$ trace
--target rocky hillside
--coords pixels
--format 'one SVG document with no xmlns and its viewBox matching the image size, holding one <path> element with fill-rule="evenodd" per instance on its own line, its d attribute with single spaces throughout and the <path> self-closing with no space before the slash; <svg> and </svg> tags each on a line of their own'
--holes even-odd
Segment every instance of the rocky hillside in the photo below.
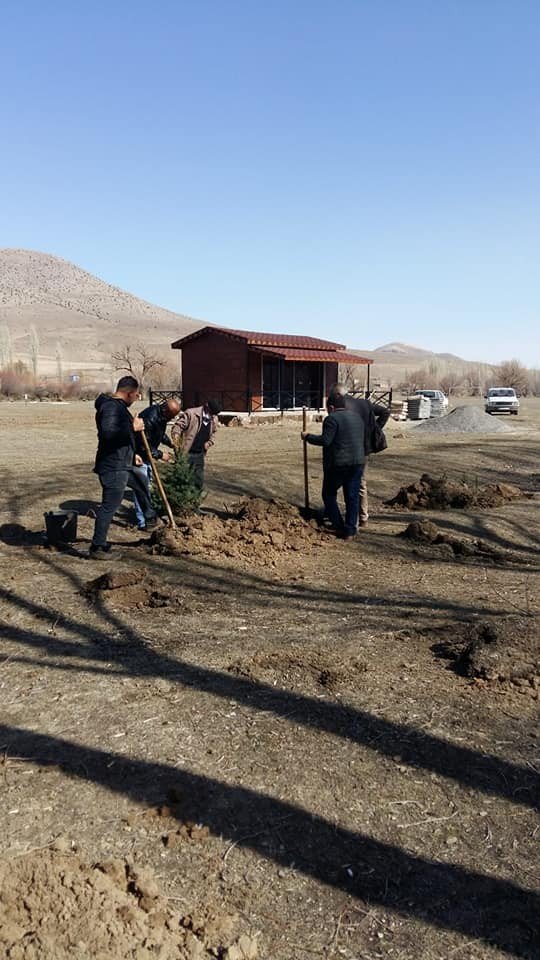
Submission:
<svg viewBox="0 0 540 960">
<path fill-rule="evenodd" d="M 76 368 L 97 369 L 107 366 L 112 348 L 138 340 L 167 355 L 170 342 L 202 325 L 200 321 L 157 307 L 105 282 L 67 261 L 49 254 L 17 249 L 0 249 L 0 324 L 7 323 L 10 331 L 14 357 L 28 361 L 31 325 L 37 329 L 41 367 L 54 362 L 57 342 L 61 343 L 64 360 Z"/>
</svg>

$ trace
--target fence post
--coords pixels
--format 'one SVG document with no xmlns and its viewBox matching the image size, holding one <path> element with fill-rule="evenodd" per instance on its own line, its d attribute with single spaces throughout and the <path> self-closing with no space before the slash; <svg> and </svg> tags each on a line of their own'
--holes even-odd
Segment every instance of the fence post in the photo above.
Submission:
<svg viewBox="0 0 540 960">
<path fill-rule="evenodd" d="M 148 391 L 149 404 L 152 405 L 153 403 L 153 392 L 151 386 Z"/>
</svg>

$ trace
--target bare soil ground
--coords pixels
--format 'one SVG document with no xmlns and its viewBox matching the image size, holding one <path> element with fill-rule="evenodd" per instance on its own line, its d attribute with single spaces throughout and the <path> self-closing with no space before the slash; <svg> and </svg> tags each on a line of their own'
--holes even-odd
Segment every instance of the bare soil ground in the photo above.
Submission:
<svg viewBox="0 0 540 960">
<path fill-rule="evenodd" d="M 429 960 L 535 957 L 538 943 L 538 726 L 538 529 L 540 402 L 524 400 L 510 432 L 486 436 L 416 434 L 407 424 L 391 423 L 389 449 L 370 462 L 371 523 L 351 544 L 294 533 L 301 546 L 288 551 L 278 535 L 261 564 L 261 540 L 227 552 L 203 547 L 181 554 L 156 551 L 120 518 L 112 537 L 126 546 L 117 581 L 87 590 L 89 582 L 109 571 L 84 557 L 100 487 L 91 472 L 95 443 L 92 405 L 0 404 L 4 492 L 0 522 L 0 785 L 1 789 L 0 944 L 9 960 L 62 957 L 225 957 Z M 302 461 L 298 422 L 248 429 L 222 428 L 208 462 L 208 510 L 226 519 L 232 503 L 249 496 L 302 504 Z M 385 506 L 385 501 L 426 473 L 475 486 L 509 482 L 534 495 L 494 507 L 416 511 Z M 43 512 L 63 505 L 80 509 L 79 542 L 70 554 L 42 546 Z M 452 540 L 485 544 L 494 551 L 458 552 L 400 536 L 411 521 L 430 521 Z M 310 484 L 317 504 L 321 475 L 318 452 L 310 450 Z M 105 895 L 111 908 L 101 921 L 98 907 Z M 153 893 L 139 889 L 142 869 Z M 41 920 L 40 901 L 56 922 Z"/>
</svg>

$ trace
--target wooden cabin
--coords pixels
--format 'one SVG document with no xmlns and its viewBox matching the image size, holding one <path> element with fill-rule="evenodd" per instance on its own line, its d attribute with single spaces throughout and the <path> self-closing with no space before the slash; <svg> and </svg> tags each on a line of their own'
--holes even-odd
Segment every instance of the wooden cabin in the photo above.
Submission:
<svg viewBox="0 0 540 960">
<path fill-rule="evenodd" d="M 338 373 L 339 365 L 367 365 L 368 383 L 369 390 L 369 364 L 373 361 L 346 351 L 345 345 L 311 337 L 262 333 L 207 326 L 174 342 L 171 347 L 182 351 L 182 391 L 184 408 L 195 406 L 211 398 L 219 400 L 224 411 L 251 412 L 262 410 L 288 410 L 306 407 L 316 409 L 323 407 L 328 390 L 339 378 Z"/>
</svg>

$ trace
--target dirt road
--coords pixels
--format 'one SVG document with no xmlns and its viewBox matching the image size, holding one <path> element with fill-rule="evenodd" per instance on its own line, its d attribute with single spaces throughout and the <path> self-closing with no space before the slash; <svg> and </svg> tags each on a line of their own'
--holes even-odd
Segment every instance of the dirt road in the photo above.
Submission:
<svg viewBox="0 0 540 960">
<path fill-rule="evenodd" d="M 84 558 L 99 486 L 91 472 L 95 438 L 91 404 L 0 404 L 4 459 L 0 554 L 2 864 L 16 864 L 56 848 L 87 863 L 128 857 L 153 870 L 174 911 L 191 930 L 215 917 L 230 917 L 262 958 L 392 958 L 533 958 L 538 911 L 535 806 L 538 800 L 538 688 L 533 663 L 538 643 L 538 530 L 540 402 L 523 400 L 520 416 L 503 435 L 419 436 L 410 425 L 391 423 L 389 449 L 370 463 L 371 518 L 368 528 L 350 545 L 329 540 L 292 551 L 275 551 L 263 565 L 248 556 L 156 555 L 127 525 L 114 526 L 114 539 L 127 545 L 119 569 L 133 578 L 132 585 L 86 594 L 87 583 L 103 571 Z M 222 428 L 208 462 L 208 510 L 221 511 L 243 496 L 277 497 L 301 504 L 303 475 L 298 422 L 251 429 Z M 383 502 L 427 471 L 476 484 L 509 482 L 534 495 L 494 508 L 421 513 L 453 537 L 487 543 L 498 556 L 455 556 L 397 536 L 414 517 Z M 495 629 L 494 656 L 515 650 L 520 669 L 466 676 L 454 670 L 453 649 L 466 645 L 479 624 Z M 43 511 L 61 505 L 80 509 L 80 556 L 54 552 L 42 546 Z M 310 482 L 316 499 L 321 474 L 317 451 L 310 451 Z M 160 956 L 141 944 L 146 953 L 119 952 L 110 956 Z M 82 945 L 65 956 L 93 956 Z"/>
</svg>

